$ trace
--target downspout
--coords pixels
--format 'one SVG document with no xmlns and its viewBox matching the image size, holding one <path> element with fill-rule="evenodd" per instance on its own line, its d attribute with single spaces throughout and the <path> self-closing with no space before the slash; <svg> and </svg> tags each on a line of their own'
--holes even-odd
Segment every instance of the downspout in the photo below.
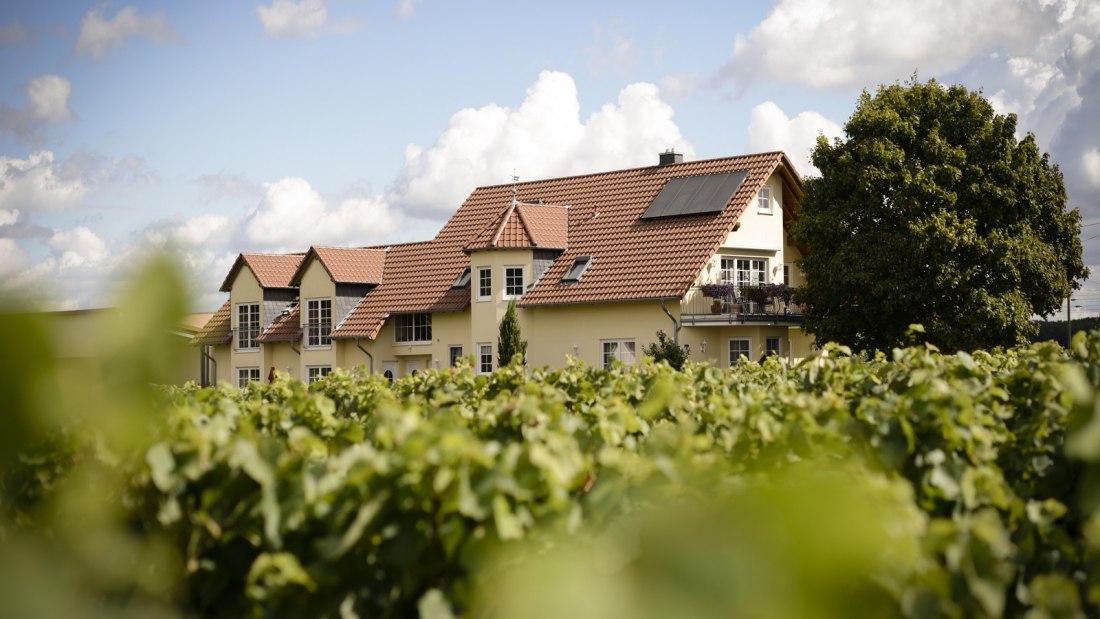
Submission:
<svg viewBox="0 0 1100 619">
<path fill-rule="evenodd" d="M 355 339 L 356 346 L 359 350 L 363 352 L 369 359 L 369 373 L 372 374 L 374 373 L 374 360 L 373 355 L 361 346 L 360 341 L 360 337 Z"/>
<path fill-rule="evenodd" d="M 208 375 L 209 383 L 202 386 L 209 386 L 216 383 L 217 377 L 217 360 L 209 354 L 209 346 L 202 346 L 202 354 L 209 363 L 212 363 L 214 367 L 213 375 L 212 377 Z M 204 362 L 204 368 L 206 365 Z"/>
<path fill-rule="evenodd" d="M 666 299 L 660 299 L 660 307 L 673 323 L 674 327 L 674 343 L 679 346 L 679 333 L 682 326 L 680 322 L 676 320 L 676 319 L 666 307 Z"/>
</svg>

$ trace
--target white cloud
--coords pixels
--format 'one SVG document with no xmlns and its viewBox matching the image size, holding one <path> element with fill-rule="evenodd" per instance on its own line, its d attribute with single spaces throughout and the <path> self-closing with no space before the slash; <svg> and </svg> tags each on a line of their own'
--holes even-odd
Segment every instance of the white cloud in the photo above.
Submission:
<svg viewBox="0 0 1100 619">
<path fill-rule="evenodd" d="M 399 2 L 395 5 L 394 12 L 396 16 L 402 19 L 406 19 L 410 17 L 414 14 L 416 7 L 420 4 L 421 0 L 399 0 Z"/>
<path fill-rule="evenodd" d="M 0 238 L 0 280 L 6 280 L 10 277 L 20 272 L 26 267 L 27 259 L 25 254 L 16 240 L 8 238 Z"/>
<path fill-rule="evenodd" d="M 0 46 L 11 46 L 34 42 L 36 38 L 36 34 L 32 31 L 28 29 L 19 22 L 13 22 L 0 27 Z"/>
<path fill-rule="evenodd" d="M 51 151 L 39 151 L 33 153 L 26 159 L 19 159 L 0 156 L 0 208 L 7 209 L 18 208 L 26 211 L 47 210 L 58 210 L 71 206 L 86 194 L 88 188 L 80 177 L 65 173 L 55 161 Z"/>
<path fill-rule="evenodd" d="M 14 225 L 18 221 L 20 212 L 19 209 L 0 209 L 0 226 Z"/>
<path fill-rule="evenodd" d="M 664 95 L 672 97 L 685 97 L 692 94 L 697 91 L 701 83 L 701 78 L 699 74 L 694 73 L 690 74 L 674 74 L 668 75 L 662 78 L 659 83 L 660 92 Z"/>
<path fill-rule="evenodd" d="M 224 215 L 207 213 L 197 216 L 187 220 L 171 232 L 171 240 L 181 246 L 196 247 L 207 245 L 222 246 L 230 240 L 232 229 L 230 219 Z"/>
<path fill-rule="evenodd" d="M 326 0 L 273 0 L 270 5 L 257 5 L 256 11 L 267 35 L 275 37 L 300 36 L 309 34 L 324 26 L 327 19 Z"/>
<path fill-rule="evenodd" d="M 73 229 L 64 231 L 56 231 L 47 242 L 47 246 L 58 260 L 57 265 L 59 270 L 67 270 L 79 267 L 91 266 L 104 261 L 110 256 L 107 245 L 103 240 L 87 227 L 79 226 Z"/>
<path fill-rule="evenodd" d="M 810 151 L 814 147 L 818 135 L 824 134 L 830 141 L 837 137 L 842 137 L 843 131 L 839 124 L 814 111 L 804 111 L 791 119 L 775 102 L 768 101 L 754 107 L 751 113 L 749 129 L 749 151 L 760 151 L 781 150 L 785 152 L 803 176 L 820 175 L 819 170 L 810 163 Z"/>
<path fill-rule="evenodd" d="M 737 36 L 731 59 L 719 76 L 743 83 L 760 78 L 798 82 L 817 87 L 868 87 L 906 77 L 916 69 L 927 76 L 962 68 L 980 53 L 1004 46 L 1014 51 L 1031 44 L 1041 28 L 1057 19 L 1057 11 L 1040 7 L 1038 3 L 1008 2 L 1001 0 L 972 0 L 964 3 L 953 0 L 781 0 L 764 20 L 746 36 Z"/>
<path fill-rule="evenodd" d="M 1100 149 L 1094 148 L 1085 153 L 1082 157 L 1082 167 L 1090 184 L 1096 188 L 1100 188 Z"/>
<path fill-rule="evenodd" d="M 110 19 L 106 19 L 101 15 L 102 7 L 92 9 L 83 17 L 75 49 L 78 54 L 87 54 L 98 61 L 109 49 L 120 47 L 126 39 L 134 37 L 145 37 L 159 44 L 174 43 L 182 43 L 182 36 L 169 25 L 163 13 L 143 15 L 133 6 L 125 6 Z"/>
<path fill-rule="evenodd" d="M 518 108 L 511 109 L 492 103 L 478 109 L 463 109 L 452 116 L 448 126 L 429 149 L 411 144 L 406 150 L 405 163 L 386 201 L 419 216 L 442 217 L 450 215 L 477 185 L 506 182 L 513 171 L 526 180 L 655 164 L 659 153 L 672 146 L 691 158 L 694 152 L 673 120 L 674 109 L 662 100 L 655 85 L 642 83 L 627 86 L 619 95 L 618 104 L 607 104 L 582 123 L 576 85 L 568 74 L 548 71 L 541 73 Z"/>
<path fill-rule="evenodd" d="M 13 107 L 0 103 L 0 129 L 11 132 L 27 141 L 36 141 L 40 128 L 45 124 L 62 122 L 72 117 L 72 112 L 69 106 L 69 99 L 72 88 L 69 79 L 54 75 L 44 75 L 29 80 L 25 86 L 25 105 L 21 108 Z"/>
<path fill-rule="evenodd" d="M 45 75 L 30 80 L 27 85 L 28 111 L 33 119 L 45 122 L 55 123 L 63 121 L 71 117 L 72 113 L 68 103 L 72 88 L 69 80 L 55 75 Z"/>
<path fill-rule="evenodd" d="M 605 27 L 595 23 L 592 44 L 587 48 L 593 72 L 599 75 L 610 73 L 625 75 L 632 73 L 638 63 L 638 54 L 633 38 L 624 33 L 625 25 L 622 21 L 613 21 Z"/>
<path fill-rule="evenodd" d="M 368 239 L 382 237 L 396 229 L 396 221 L 387 204 L 380 198 L 353 199 L 345 200 L 335 209 L 328 208 L 323 197 L 306 180 L 299 178 L 285 178 L 265 185 L 265 195 L 259 206 L 250 212 L 244 223 L 244 232 L 249 241 L 265 246 L 279 248 L 294 247 L 301 248 L 306 245 L 362 243 Z"/>
</svg>

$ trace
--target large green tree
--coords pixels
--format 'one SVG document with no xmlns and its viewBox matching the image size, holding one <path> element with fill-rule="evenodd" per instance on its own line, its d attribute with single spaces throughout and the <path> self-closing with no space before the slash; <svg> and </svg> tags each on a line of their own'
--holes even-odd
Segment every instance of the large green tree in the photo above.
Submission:
<svg viewBox="0 0 1100 619">
<path fill-rule="evenodd" d="M 1079 210 L 1067 211 L 1062 174 L 1039 149 L 1032 134 L 1016 139 L 1016 115 L 998 115 L 981 94 L 957 85 L 946 87 L 933 80 L 921 83 L 915 77 L 907 83 L 881 86 L 873 96 L 865 90 L 845 127 L 846 140 L 819 137 L 811 159 L 822 175 L 808 180 L 799 218 L 791 233 L 807 253 L 800 265 L 808 282 L 795 294 L 805 309 L 805 326 L 819 342 L 836 341 L 861 349 L 887 349 L 906 341 L 909 324 L 922 323 L 925 338 L 946 351 L 965 350 L 1021 343 L 1036 331 L 1031 316 L 1052 314 L 1089 273 L 1082 261 Z"/>
</svg>

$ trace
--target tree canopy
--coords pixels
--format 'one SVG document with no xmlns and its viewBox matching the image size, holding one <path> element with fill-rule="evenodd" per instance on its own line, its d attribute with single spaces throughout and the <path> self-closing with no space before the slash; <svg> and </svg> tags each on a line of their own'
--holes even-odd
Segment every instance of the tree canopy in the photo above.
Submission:
<svg viewBox="0 0 1100 619">
<path fill-rule="evenodd" d="M 1032 134 L 1016 139 L 1016 116 L 997 114 L 981 94 L 957 85 L 946 87 L 933 80 L 921 83 L 914 77 L 908 83 L 880 86 L 873 96 L 865 90 L 845 126 L 846 139 L 831 142 L 820 135 L 811 157 L 822 176 L 806 180 L 806 192 L 791 234 L 806 253 L 800 264 L 808 282 L 795 295 L 805 310 L 805 326 L 819 342 L 836 341 L 861 349 L 886 349 L 906 342 L 909 324 L 922 323 L 926 340 L 948 351 L 1020 344 L 1035 332 L 1032 315 L 1050 315 L 1089 272 L 1082 262 L 1079 210 L 1067 210 L 1062 173 L 1038 147 Z"/>
</svg>

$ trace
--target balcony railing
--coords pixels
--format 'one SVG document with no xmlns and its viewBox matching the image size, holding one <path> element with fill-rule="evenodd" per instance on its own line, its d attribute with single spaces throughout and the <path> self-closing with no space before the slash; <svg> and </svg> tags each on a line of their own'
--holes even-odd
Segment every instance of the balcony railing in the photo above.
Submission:
<svg viewBox="0 0 1100 619">
<path fill-rule="evenodd" d="M 681 320 L 684 325 L 717 325 L 757 324 L 798 325 L 802 323 L 802 315 L 798 306 L 775 299 L 768 303 L 751 302 L 735 293 L 718 299 L 705 296 L 700 287 L 694 287 L 686 294 L 681 303 Z"/>
<path fill-rule="evenodd" d="M 234 350 L 241 351 L 255 350 L 259 349 L 259 343 L 257 339 L 261 332 L 260 327 L 249 327 L 245 328 L 232 329 Z"/>
</svg>

